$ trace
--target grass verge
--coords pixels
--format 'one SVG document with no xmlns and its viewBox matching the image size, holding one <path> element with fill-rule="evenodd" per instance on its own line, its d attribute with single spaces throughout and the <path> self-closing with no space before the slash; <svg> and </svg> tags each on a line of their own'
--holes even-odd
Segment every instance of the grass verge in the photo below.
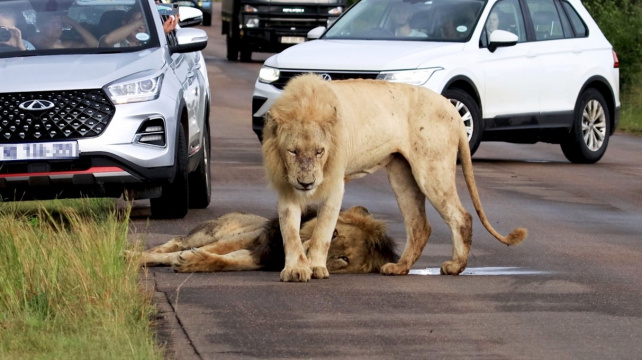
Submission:
<svg viewBox="0 0 642 360">
<path fill-rule="evenodd" d="M 114 201 L 106 199 L 84 199 L 41 202 L 11 203 L 0 203 L 0 305 L 0 359 L 163 359 L 163 352 L 156 344 L 150 318 L 154 311 L 149 294 L 143 294 L 138 285 L 138 268 L 129 265 L 123 258 L 122 253 L 127 246 L 128 216 L 118 216 Z"/>
<path fill-rule="evenodd" d="M 638 135 L 642 135 L 642 89 L 638 88 L 634 88 L 621 94 L 621 106 L 620 123 L 617 129 L 622 132 Z"/>
</svg>

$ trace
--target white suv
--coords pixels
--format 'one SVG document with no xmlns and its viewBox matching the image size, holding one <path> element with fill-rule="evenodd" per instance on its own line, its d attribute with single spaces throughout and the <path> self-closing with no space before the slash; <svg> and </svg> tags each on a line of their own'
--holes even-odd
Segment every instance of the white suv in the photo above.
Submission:
<svg viewBox="0 0 642 360">
<path fill-rule="evenodd" d="M 447 97 L 459 110 L 468 131 L 471 150 L 475 152 L 481 141 L 503 141 L 517 143 L 534 143 L 540 141 L 560 144 L 564 154 L 573 163 L 595 163 L 602 157 L 619 119 L 619 63 L 611 45 L 579 0 L 361 0 L 352 7 L 328 29 L 318 28 L 309 32 L 308 37 L 315 40 L 294 46 L 267 59 L 256 82 L 252 105 L 254 131 L 261 138 L 264 115 L 290 78 L 302 73 L 311 72 L 322 74 L 326 79 L 367 78 L 408 83 L 426 87 Z"/>
</svg>

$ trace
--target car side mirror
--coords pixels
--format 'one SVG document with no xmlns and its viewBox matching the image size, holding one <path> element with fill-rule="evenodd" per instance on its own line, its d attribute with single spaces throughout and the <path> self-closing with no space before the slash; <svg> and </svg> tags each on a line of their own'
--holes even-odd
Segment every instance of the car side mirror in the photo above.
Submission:
<svg viewBox="0 0 642 360">
<path fill-rule="evenodd" d="M 177 42 L 177 45 L 171 45 L 169 48 L 171 53 L 184 53 L 198 51 L 203 50 L 207 46 L 208 38 L 207 34 L 204 30 L 195 28 L 178 28 L 175 30 Z"/>
<path fill-rule="evenodd" d="M 203 20 L 203 12 L 199 9 L 191 7 L 179 6 L 178 11 L 179 9 L 179 26 L 183 28 L 187 27 L 196 26 L 201 24 Z"/>
<path fill-rule="evenodd" d="M 326 28 L 322 26 L 320 26 L 315 28 L 314 28 L 307 33 L 307 39 L 309 40 L 313 40 L 318 39 L 323 35 L 326 30 Z"/>
<path fill-rule="evenodd" d="M 490 35 L 488 47 L 489 51 L 493 52 L 499 47 L 513 46 L 513 45 L 517 44 L 518 40 L 519 40 L 517 35 L 508 31 L 502 30 L 494 30 Z"/>
</svg>

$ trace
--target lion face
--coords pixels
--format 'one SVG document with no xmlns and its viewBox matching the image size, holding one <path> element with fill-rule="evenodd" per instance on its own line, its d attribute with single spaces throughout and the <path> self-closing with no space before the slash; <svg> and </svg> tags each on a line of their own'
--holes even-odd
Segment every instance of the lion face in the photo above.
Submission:
<svg viewBox="0 0 642 360">
<path fill-rule="evenodd" d="M 356 206 L 346 211 L 342 211 L 335 228 L 328 253 L 326 265 L 329 273 L 361 273 L 378 272 L 384 264 L 397 261 L 399 257 L 396 253 L 394 240 L 386 235 L 384 223 L 375 219 L 364 207 Z M 316 218 L 305 223 L 300 232 L 306 251 L 308 248 L 310 239 L 317 222 Z"/>
<path fill-rule="evenodd" d="M 281 140 L 280 148 L 288 182 L 297 193 L 312 196 L 319 185 L 323 184 L 324 176 L 324 167 L 328 157 L 328 148 L 330 144 L 326 134 L 320 126 L 300 126 L 295 124 L 284 131 Z"/>
</svg>

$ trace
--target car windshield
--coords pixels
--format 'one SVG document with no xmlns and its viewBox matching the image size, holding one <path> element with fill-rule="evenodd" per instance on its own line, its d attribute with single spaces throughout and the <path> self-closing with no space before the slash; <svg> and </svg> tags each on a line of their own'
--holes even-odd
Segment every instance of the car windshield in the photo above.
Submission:
<svg viewBox="0 0 642 360">
<path fill-rule="evenodd" d="M 158 45 L 158 40 L 150 7 L 147 1 L 141 0 L 1 0 L 0 5 L 0 57 L 14 57 L 60 54 L 107 53 L 134 51 Z"/>
<path fill-rule="evenodd" d="M 430 1 L 404 0 L 361 0 L 348 11 L 330 27 L 323 38 L 328 39 L 400 40 L 419 40 L 453 42 L 463 42 L 469 39 L 478 20 L 486 1 L 482 0 L 434 0 Z"/>
</svg>

